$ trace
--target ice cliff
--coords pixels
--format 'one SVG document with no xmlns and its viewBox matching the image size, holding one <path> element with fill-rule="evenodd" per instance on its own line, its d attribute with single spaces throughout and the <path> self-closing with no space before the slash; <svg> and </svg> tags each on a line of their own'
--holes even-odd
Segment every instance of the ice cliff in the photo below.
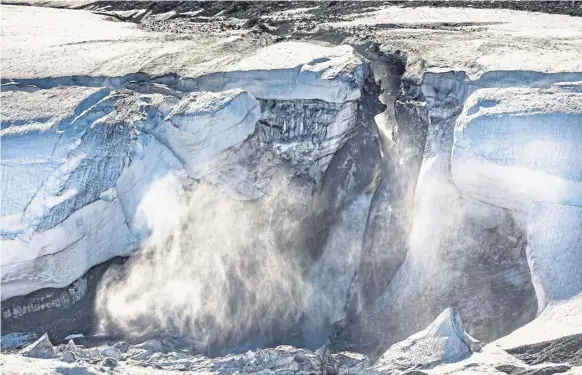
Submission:
<svg viewBox="0 0 582 375">
<path fill-rule="evenodd" d="M 406 244 L 380 243 L 368 254 L 376 262 L 391 257 L 382 276 L 387 286 L 375 300 L 360 307 L 360 312 L 353 315 L 354 323 L 340 330 L 340 336 L 335 342 L 338 349 L 365 348 L 366 352 L 380 354 L 388 347 L 425 326 L 443 309 L 451 305 L 463 316 L 466 330 L 480 340 L 492 341 L 524 325 L 549 306 L 545 314 L 561 316 L 560 331 L 579 332 L 579 323 L 573 323 L 571 313 L 578 305 L 580 289 L 574 276 L 563 276 L 574 282 L 569 287 L 560 286 L 559 270 L 540 272 L 547 267 L 579 268 L 580 241 L 576 209 L 580 204 L 580 161 L 574 151 L 582 130 L 581 95 L 574 89 L 564 89 L 564 83 L 577 75 L 503 72 L 490 73 L 473 81 L 462 72 L 425 73 L 419 81 L 414 75 L 403 79 L 403 87 L 428 109 L 428 118 L 420 127 L 425 130 L 426 144 L 420 149 L 408 143 L 406 158 L 414 160 L 410 153 L 422 158 L 420 169 L 398 172 L 398 158 L 393 173 L 400 173 L 399 183 L 390 187 L 376 207 L 384 206 L 391 223 L 387 234 L 409 236 Z M 416 183 L 413 196 L 404 204 L 398 188 L 410 180 Z M 562 292 L 569 290 L 563 309 L 554 310 L 554 304 L 562 305 L 561 298 L 548 296 L 550 284 Z M 541 218 L 570 215 L 568 224 L 559 228 Z M 398 141 L 414 131 L 412 127 L 391 136 L 397 148 Z M 543 313 L 523 332 L 530 332 L 545 319 Z M 406 95 L 395 96 L 395 111 Z M 526 342 L 507 338 L 509 347 Z M 541 219 L 546 223 L 546 230 L 536 229 Z M 555 250 L 561 255 L 550 260 Z M 406 211 L 414 214 L 406 220 Z M 562 229 L 574 235 L 561 234 Z"/>
<path fill-rule="evenodd" d="M 448 11 L 387 6 L 357 15 L 314 23 L 320 9 L 271 12 L 259 20 L 230 18 L 227 11 L 212 18 L 174 11 L 157 14 L 151 9 L 116 10 L 114 5 L 93 4 L 90 11 L 3 6 L 3 36 L 12 38 L 2 59 L 2 322 L 5 333 L 40 329 L 61 340 L 69 329 L 150 335 L 175 331 L 188 338 L 190 347 L 216 355 L 285 343 L 314 349 L 331 340 L 325 350 L 352 350 L 370 355 L 370 364 L 336 355 L 324 366 L 313 353 L 287 347 L 225 356 L 222 370 L 206 357 L 198 368 L 187 355 L 180 366 L 232 374 L 243 366 L 251 372 L 323 368 L 341 357 L 367 373 L 427 369 L 458 361 L 470 368 L 481 341 L 505 361 L 510 354 L 496 350 L 522 350 L 524 345 L 581 334 L 582 160 L 577 148 L 582 141 L 582 100 L 579 20 L 573 17 L 462 9 Z M 162 354 L 135 345 L 119 359 L 176 364 L 173 352 Z M 522 31 L 524 20 L 555 36 L 556 53 L 548 57 L 546 33 Z M 396 17 L 415 25 L 385 22 Z M 140 23 L 113 22 L 103 16 Z"/>
<path fill-rule="evenodd" d="M 116 256 L 128 255 L 142 243 L 152 229 L 149 219 L 157 210 L 177 208 L 185 187 L 205 178 L 229 191 L 236 199 L 254 199 L 261 196 L 269 181 L 258 181 L 250 176 L 250 161 L 268 152 L 277 158 L 296 166 L 297 170 L 315 181 L 320 181 L 332 157 L 358 126 L 358 104 L 368 64 L 348 47 L 311 47 L 301 43 L 289 42 L 268 47 L 243 61 L 229 72 L 218 72 L 194 79 L 184 78 L 168 85 L 158 84 L 153 76 L 149 87 L 139 82 L 140 89 L 133 90 L 131 82 L 117 89 L 74 85 L 43 88 L 27 83 L 6 83 L 12 90 L 3 92 L 2 143 L 3 197 L 3 299 L 25 294 L 42 288 L 67 286 L 93 266 Z M 157 188 L 164 192 L 162 200 L 147 204 L 149 197 Z"/>
<path fill-rule="evenodd" d="M 527 211 L 530 201 L 540 201 L 573 205 L 581 205 L 582 183 L 579 154 L 575 151 L 582 135 L 580 128 L 582 105 L 579 93 L 557 92 L 540 89 L 486 89 L 478 90 L 467 99 L 463 111 L 456 124 L 451 166 L 454 183 L 465 194 L 494 205 L 515 210 Z"/>
</svg>

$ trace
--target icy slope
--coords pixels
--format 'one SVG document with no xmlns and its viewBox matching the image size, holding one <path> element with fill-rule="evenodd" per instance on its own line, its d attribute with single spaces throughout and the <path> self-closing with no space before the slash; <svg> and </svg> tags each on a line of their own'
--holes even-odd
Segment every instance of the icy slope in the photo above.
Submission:
<svg viewBox="0 0 582 375">
<path fill-rule="evenodd" d="M 483 341 L 494 340 L 534 319 L 538 305 L 546 310 L 523 332 L 536 328 L 540 338 L 579 330 L 579 300 L 576 281 L 579 249 L 577 207 L 580 203 L 580 129 L 580 18 L 493 10 L 385 7 L 329 21 L 296 12 L 297 26 L 266 16 L 272 26 L 245 28 L 244 21 L 223 15 L 202 21 L 192 14 L 160 13 L 141 26 L 113 21 L 89 12 L 3 6 L 2 154 L 3 192 L 2 296 L 6 311 L 20 311 L 17 297 L 42 288 L 69 286 L 93 265 L 143 246 L 162 246 L 181 225 L 191 193 L 218 195 L 239 206 L 245 226 L 241 224 L 235 247 L 260 258 L 264 249 L 281 248 L 305 269 L 305 279 L 292 279 L 300 292 L 309 291 L 306 314 L 297 320 L 316 346 L 335 320 L 343 317 L 341 295 L 352 295 L 354 279 L 363 297 L 354 303 L 355 321 L 343 321 L 341 340 L 354 350 L 383 353 L 388 346 L 425 327 L 448 306 L 460 311 L 467 331 Z M 171 267 L 144 272 L 152 288 L 138 294 L 120 284 L 119 289 L 154 303 L 140 305 L 142 316 L 166 321 L 164 303 L 190 299 L 179 287 L 180 273 Z M 228 288 L 227 296 L 262 296 L 278 313 L 259 317 L 270 335 L 286 331 L 302 306 L 284 293 L 280 311 L 269 294 Z M 240 336 L 221 331 L 228 345 L 257 345 L 254 322 L 243 307 L 227 321 Z M 214 216 L 210 238 L 228 243 L 232 223 Z M 283 41 L 287 36 L 352 44 L 373 62 L 368 64 L 352 47 Z M 380 95 L 387 108 L 376 126 L 366 120 L 376 114 L 370 101 Z M 194 215 L 190 226 L 203 226 L 204 218 Z M 154 274 L 161 275 L 163 288 L 155 288 Z M 112 311 L 133 312 L 111 302 Z M 268 285 L 271 279 L 261 278 L 255 285 Z M 51 300 L 33 308 L 54 306 Z M 224 344 L 214 331 L 210 338 Z M 221 302 L 212 296 L 204 302 Z"/>
<path fill-rule="evenodd" d="M 2 233 L 9 236 L 12 231 L 18 231 L 20 216 L 49 173 L 58 167 L 67 152 L 67 144 L 63 144 L 63 150 L 55 154 L 53 151 L 59 139 L 57 132 L 50 129 L 65 129 L 69 123 L 107 94 L 108 89 L 79 87 L 58 87 L 51 90 L 40 90 L 34 86 L 22 87 L 6 85 L 1 95 L 3 104 L 2 109 L 2 192 L 3 199 L 2 210 Z"/>
<path fill-rule="evenodd" d="M 260 104 L 256 99 L 246 92 L 239 89 L 215 93 L 207 92 L 196 92 L 186 95 L 171 111 L 165 118 L 160 127 L 150 122 L 138 127 L 149 132 L 164 143 L 184 165 L 190 177 L 195 178 L 200 178 L 210 170 L 216 169 L 215 160 L 219 154 L 230 147 L 243 141 L 255 132 L 255 125 L 260 116 Z"/>
</svg>

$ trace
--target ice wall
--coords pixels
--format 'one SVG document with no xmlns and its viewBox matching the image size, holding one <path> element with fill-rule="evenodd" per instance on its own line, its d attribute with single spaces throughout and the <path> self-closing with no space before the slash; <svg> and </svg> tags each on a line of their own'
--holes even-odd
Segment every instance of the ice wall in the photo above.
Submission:
<svg viewBox="0 0 582 375">
<path fill-rule="evenodd" d="M 352 323 L 340 328 L 333 345 L 336 350 L 359 350 L 378 355 L 393 344 L 427 325 L 443 309 L 452 305 L 463 317 L 467 331 L 480 340 L 489 341 L 502 337 L 534 319 L 539 305 L 543 309 L 546 290 L 539 286 L 549 284 L 563 293 L 566 289 L 553 281 L 560 278 L 559 263 L 569 264 L 566 269 L 581 269 L 576 250 L 561 252 L 569 261 L 552 262 L 549 267 L 551 251 L 545 255 L 541 248 L 578 249 L 572 236 L 562 235 L 557 223 L 550 235 L 538 228 L 535 236 L 531 230 L 540 226 L 526 216 L 539 204 L 578 205 L 582 196 L 580 189 L 582 162 L 576 149 L 580 143 L 582 96 L 560 84 L 560 80 L 578 77 L 574 74 L 550 75 L 532 72 L 490 72 L 471 82 L 463 72 L 425 73 L 407 90 L 414 93 L 414 84 L 420 92 L 416 100 L 417 107 L 427 106 L 429 119 L 420 172 L 407 176 L 416 183 L 413 203 L 404 206 L 411 213 L 412 220 L 398 228 L 392 223 L 384 228 L 384 234 L 397 230 L 407 240 L 397 247 L 406 257 L 396 272 L 390 269 L 390 283 L 376 300 L 355 317 Z M 386 158 L 398 157 L 397 162 L 409 159 L 417 150 L 414 142 L 403 142 L 401 148 Z M 377 189 L 389 197 L 403 180 L 388 174 L 388 188 Z M 398 253 L 392 249 L 396 241 L 378 247 L 376 258 Z M 389 204 L 383 217 L 391 217 L 402 202 L 397 199 Z M 544 263 L 545 277 L 536 272 L 535 259 Z M 579 224 L 566 224 L 562 230 L 577 233 Z M 399 133 L 393 129 L 390 139 L 398 145 Z M 411 118 L 419 122 L 420 112 L 410 111 Z M 555 242 L 555 246 L 537 244 L 550 239 Z M 575 304 L 576 294 L 570 293 L 571 301 Z M 538 254 L 526 257 L 526 248 L 529 243 L 529 254 Z M 402 83 L 411 78 L 405 75 Z"/>
<path fill-rule="evenodd" d="M 578 150 L 582 137 L 582 95 L 578 93 L 559 92 L 540 89 L 486 89 L 478 90 L 468 98 L 455 127 L 455 136 L 451 159 L 451 169 L 454 183 L 464 194 L 500 207 L 527 212 L 530 202 L 539 201 L 577 205 L 582 205 L 582 155 Z"/>
<path fill-rule="evenodd" d="M 582 207 L 541 202 L 531 204 L 528 214 L 527 240 L 528 240 L 527 256 L 538 301 L 538 315 L 535 320 L 507 336 L 499 340 L 498 344 L 505 348 L 510 348 L 553 340 L 568 336 L 582 333 L 582 321 L 579 315 L 582 308 L 582 276 L 579 269 L 582 264 Z"/>
<path fill-rule="evenodd" d="M 287 165 L 288 171 L 316 184 L 320 182 L 334 154 L 350 137 L 358 122 L 358 102 L 368 64 L 349 47 L 325 47 L 289 41 L 258 51 L 227 71 L 208 67 L 208 74 L 193 78 L 155 79 L 144 75 L 132 77 L 146 81 L 120 82 L 97 88 L 104 79 L 62 78 L 8 83 L 2 93 L 2 242 L 2 300 L 48 287 L 64 288 L 80 277 L 91 267 L 116 256 L 128 255 L 145 243 L 163 243 L 179 225 L 188 191 L 196 188 L 197 180 L 204 179 L 236 199 L 258 199 L 266 191 L 274 174 L 274 166 Z"/>
</svg>

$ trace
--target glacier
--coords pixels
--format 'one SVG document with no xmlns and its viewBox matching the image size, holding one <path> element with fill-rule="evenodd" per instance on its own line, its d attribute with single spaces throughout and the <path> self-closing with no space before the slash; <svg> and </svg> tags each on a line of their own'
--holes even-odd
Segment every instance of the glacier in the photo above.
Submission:
<svg viewBox="0 0 582 375">
<path fill-rule="evenodd" d="M 582 38 L 580 17 L 540 12 L 417 5 L 324 3 L 304 8 L 295 3 L 194 3 L 143 4 L 104 2 L 63 3 L 14 0 L 31 6 L 2 4 L 1 157 L 1 284 L 3 355 L 0 361 L 10 374 L 24 368 L 33 373 L 116 367 L 120 373 L 153 373 L 180 370 L 229 374 L 237 372 L 402 373 L 429 374 L 579 372 L 582 296 L 582 159 L 576 147 L 582 142 Z M 47 332 L 42 344 L 53 349 L 55 359 L 43 360 L 6 354 Z"/>
<path fill-rule="evenodd" d="M 303 44 L 291 42 L 272 46 L 241 63 L 240 67 L 251 66 L 256 70 L 246 71 L 239 77 L 227 73 L 206 76 L 192 84 L 186 78 L 172 85 L 176 90 L 187 87 L 187 91 L 181 98 L 165 93 L 142 94 L 122 87 L 118 89 L 60 85 L 52 88 L 3 92 L 3 128 L 2 133 L 3 197 L 9 204 L 3 205 L 3 299 L 50 287 L 64 287 L 80 277 L 91 267 L 115 256 L 126 256 L 139 247 L 152 229 L 151 217 L 165 204 L 169 207 L 179 207 L 184 188 L 207 176 L 238 199 L 257 199 L 266 182 L 259 182 L 259 186 L 246 178 L 248 161 L 271 149 L 284 160 L 303 165 L 306 173 L 320 181 L 333 152 L 343 145 L 350 131 L 356 126 L 357 108 L 353 103 L 359 96 L 367 63 L 347 47 L 312 49 L 291 59 L 272 58 L 296 50 L 305 50 Z M 165 203 L 148 204 L 159 189 L 166 191 Z M 274 123 L 289 112 L 306 114 L 290 122 Z M 283 104 L 293 99 L 306 103 L 302 109 Z M 47 107 L 30 108 L 37 100 Z M 193 91 L 197 86 L 217 91 Z M 267 87 L 281 87 L 280 91 L 266 91 Z M 35 149 L 26 153 L 22 146 Z M 24 162 L 26 156 L 35 159 Z"/>
<path fill-rule="evenodd" d="M 422 92 L 418 100 L 428 108 L 429 120 L 425 122 L 426 142 L 422 150 L 408 144 L 406 157 L 412 160 L 420 156 L 422 160 L 418 174 L 406 167 L 399 182 L 412 178 L 416 185 L 412 197 L 405 201 L 405 211 L 413 211 L 409 231 L 395 232 L 408 237 L 405 244 L 376 245 L 375 262 L 387 256 L 396 267 L 389 263 L 383 268 L 388 284 L 379 296 L 355 316 L 352 325 L 338 332 L 339 338 L 333 344 L 339 350 L 361 349 L 378 356 L 387 348 L 426 326 L 446 307 L 451 306 L 463 317 L 467 331 L 475 337 L 486 342 L 500 339 L 518 342 L 506 334 L 518 329 L 515 334 L 544 321 L 544 316 L 564 316 L 565 327 L 560 332 L 577 332 L 576 316 L 578 285 L 574 282 L 565 307 L 554 314 L 553 305 L 561 302 L 544 302 L 545 291 L 534 269 L 543 265 L 572 264 L 573 269 L 579 269 L 580 242 L 561 234 L 561 228 L 552 234 L 546 230 L 534 237 L 529 233 L 535 225 L 530 215 L 544 204 L 576 208 L 580 203 L 580 161 L 575 149 L 580 133 L 580 94 L 558 84 L 560 79 L 571 79 L 563 74 L 549 75 L 524 73 L 518 77 L 512 72 L 499 72 L 470 80 L 464 72 L 430 73 L 411 85 L 409 90 Z M 391 201 L 395 193 L 388 190 L 384 201 L 391 218 L 406 222 L 397 211 L 403 203 Z M 563 248 L 568 260 L 552 261 L 541 254 L 552 248 Z M 577 233 L 579 224 L 574 216 L 571 225 L 563 225 L 567 232 Z M 534 238 L 538 241 L 564 241 L 548 247 L 533 245 Z M 496 263 L 494 275 L 488 271 L 490 262 Z M 407 225 L 391 223 L 390 230 Z M 525 344 L 523 340 L 506 348 L 511 348 Z M 478 298 L 463 297 L 466 292 Z M 392 133 L 396 143 L 399 135 Z M 556 286 L 556 290 L 569 288 Z"/>
</svg>

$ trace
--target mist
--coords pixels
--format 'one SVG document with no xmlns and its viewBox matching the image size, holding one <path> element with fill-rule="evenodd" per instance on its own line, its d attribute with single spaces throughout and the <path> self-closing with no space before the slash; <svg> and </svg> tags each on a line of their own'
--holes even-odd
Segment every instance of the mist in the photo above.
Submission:
<svg viewBox="0 0 582 375">
<path fill-rule="evenodd" d="M 310 254 L 307 245 L 316 213 L 311 185 L 282 173 L 273 178 L 264 196 L 256 201 L 239 201 L 231 198 L 218 187 L 210 184 L 197 183 L 184 195 L 181 204 L 166 202 L 168 179 L 163 178 L 153 185 L 138 208 L 151 230 L 148 242 L 124 266 L 112 268 L 105 274 L 98 290 L 97 311 L 103 332 L 142 336 L 171 332 L 193 339 L 204 352 L 216 354 L 282 344 L 320 346 L 327 338 L 329 329 L 342 310 L 346 292 L 356 262 L 365 220 L 363 215 L 346 223 L 347 228 L 336 230 L 330 251 L 339 252 L 330 259 L 323 259 L 320 254 Z M 370 200 L 362 199 L 353 208 L 365 214 Z"/>
</svg>

